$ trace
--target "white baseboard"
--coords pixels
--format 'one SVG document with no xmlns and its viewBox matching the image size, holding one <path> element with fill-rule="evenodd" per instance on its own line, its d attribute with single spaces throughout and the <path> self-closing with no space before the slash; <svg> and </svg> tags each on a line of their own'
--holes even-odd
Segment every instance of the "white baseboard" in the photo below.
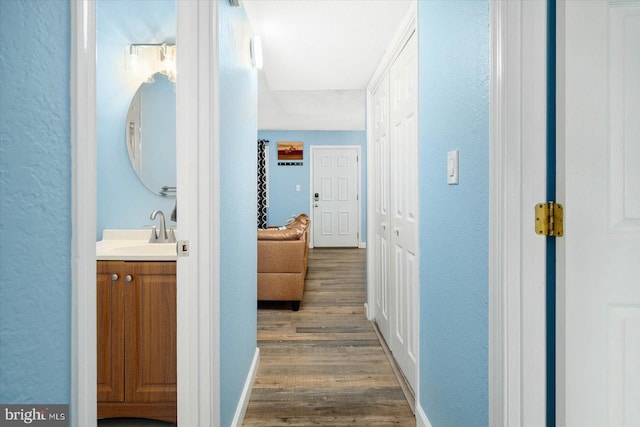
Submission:
<svg viewBox="0 0 640 427">
<path fill-rule="evenodd" d="M 241 427 L 244 419 L 250 398 L 256 375 L 258 370 L 259 365 L 260 351 L 258 347 L 256 349 L 249 373 L 247 377 L 237 409 L 231 424 L 232 427 Z"/>
<path fill-rule="evenodd" d="M 415 413 L 416 421 L 416 427 L 432 427 L 422 407 L 419 402 L 416 402 L 416 409 Z"/>
<path fill-rule="evenodd" d="M 364 249 L 366 249 L 366 242 L 360 242 L 359 244 L 359 248 Z"/>
</svg>

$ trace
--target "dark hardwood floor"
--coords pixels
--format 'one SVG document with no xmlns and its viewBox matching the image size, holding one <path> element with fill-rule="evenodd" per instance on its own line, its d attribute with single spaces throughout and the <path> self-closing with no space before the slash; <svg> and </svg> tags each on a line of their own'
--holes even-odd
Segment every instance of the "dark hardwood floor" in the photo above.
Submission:
<svg viewBox="0 0 640 427">
<path fill-rule="evenodd" d="M 366 297 L 365 270 L 365 249 L 314 249 L 310 251 L 309 265 L 303 300 L 299 312 L 292 312 L 288 303 L 260 303 L 258 311 L 258 345 L 260 349 L 260 364 L 243 426 L 415 426 L 415 419 L 374 330 L 364 313 L 364 304 Z"/>
</svg>

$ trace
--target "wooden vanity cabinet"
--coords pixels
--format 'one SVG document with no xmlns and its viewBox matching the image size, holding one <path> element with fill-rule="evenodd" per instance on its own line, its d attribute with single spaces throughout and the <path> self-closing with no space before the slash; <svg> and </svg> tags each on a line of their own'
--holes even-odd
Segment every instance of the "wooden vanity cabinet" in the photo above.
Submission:
<svg viewBox="0 0 640 427">
<path fill-rule="evenodd" d="M 176 345 L 176 267 L 174 261 L 159 262 L 145 261 L 128 262 L 122 261 L 97 261 L 97 360 L 98 418 L 129 417 L 156 419 L 173 423 L 177 422 Z"/>
</svg>

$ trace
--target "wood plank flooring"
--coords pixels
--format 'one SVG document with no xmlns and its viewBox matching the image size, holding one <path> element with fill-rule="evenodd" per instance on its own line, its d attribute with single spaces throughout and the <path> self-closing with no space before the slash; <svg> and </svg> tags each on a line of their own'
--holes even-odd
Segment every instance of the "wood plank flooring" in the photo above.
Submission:
<svg viewBox="0 0 640 427">
<path fill-rule="evenodd" d="M 260 349 L 260 364 L 243 426 L 415 426 L 415 419 L 381 346 L 371 323 L 366 319 L 363 306 L 366 298 L 365 267 L 365 249 L 311 249 L 303 299 L 299 312 L 291 311 L 289 303 L 260 302 L 258 312 L 258 345 Z"/>
</svg>

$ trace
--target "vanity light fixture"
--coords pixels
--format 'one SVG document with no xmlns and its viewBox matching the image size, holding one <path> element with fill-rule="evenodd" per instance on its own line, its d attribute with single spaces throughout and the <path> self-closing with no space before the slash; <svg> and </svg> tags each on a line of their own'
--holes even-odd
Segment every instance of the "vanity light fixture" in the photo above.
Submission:
<svg viewBox="0 0 640 427">
<path fill-rule="evenodd" d="M 145 83 L 152 83 L 154 80 L 152 76 L 154 73 L 153 69 L 155 68 L 147 57 L 149 53 L 148 51 L 144 50 L 138 45 L 128 45 L 128 54 L 127 58 L 128 62 L 125 63 L 126 70 L 133 75 L 140 76 Z"/>
<path fill-rule="evenodd" d="M 168 76 L 169 80 L 175 83 L 176 79 L 176 64 L 175 60 L 176 46 L 163 44 L 160 53 L 162 67 L 160 72 Z"/>
<path fill-rule="evenodd" d="M 260 36 L 254 36 L 251 40 L 250 48 L 251 54 L 252 65 L 258 69 L 262 69 L 263 65 L 263 59 L 262 44 Z"/>
<path fill-rule="evenodd" d="M 176 53 L 176 48 L 175 44 L 164 44 L 132 44 L 128 45 L 128 64 L 127 69 L 133 73 L 138 74 L 142 74 L 147 82 L 152 82 L 154 78 L 150 77 L 157 72 L 167 75 L 169 80 L 175 82 L 176 78 L 176 65 L 175 61 Z"/>
<path fill-rule="evenodd" d="M 129 48 L 129 63 L 131 70 L 135 72 L 138 71 L 140 66 L 138 58 L 139 54 L 136 46 L 134 45 L 130 45 Z"/>
</svg>

